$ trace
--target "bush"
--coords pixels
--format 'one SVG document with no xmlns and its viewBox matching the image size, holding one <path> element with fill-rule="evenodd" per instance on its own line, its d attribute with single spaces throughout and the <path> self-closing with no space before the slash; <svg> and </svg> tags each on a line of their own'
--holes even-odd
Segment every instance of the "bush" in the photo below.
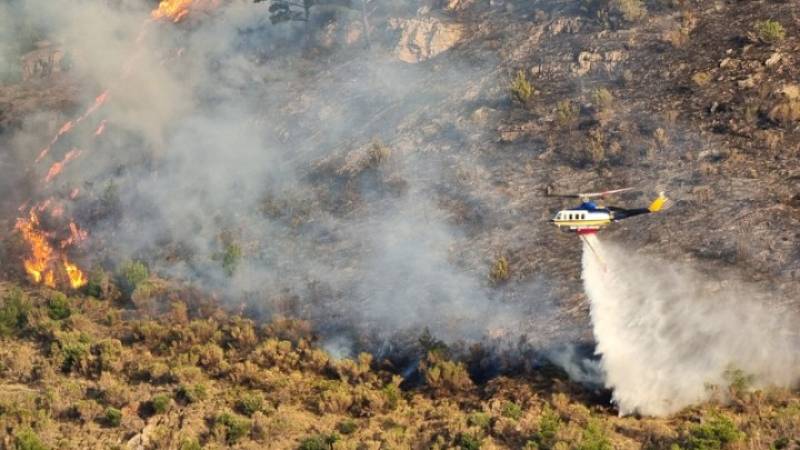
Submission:
<svg viewBox="0 0 800 450">
<path fill-rule="evenodd" d="M 510 276 L 509 265 L 508 259 L 504 256 L 500 256 L 495 262 L 492 266 L 490 270 L 489 277 L 492 284 L 496 285 L 508 280 Z"/>
<path fill-rule="evenodd" d="M 200 444 L 197 439 L 184 439 L 181 443 L 179 447 L 179 450 L 201 450 L 202 448 Z"/>
<path fill-rule="evenodd" d="M 608 89 L 604 88 L 600 88 L 595 90 L 592 94 L 592 99 L 596 109 L 601 110 L 605 110 L 610 108 L 614 100 L 614 96 Z"/>
<path fill-rule="evenodd" d="M 622 16 L 625 21 L 634 22 L 641 20 L 647 15 L 647 8 L 641 0 L 612 0 L 611 3 L 612 10 Z"/>
<path fill-rule="evenodd" d="M 152 409 L 155 414 L 162 414 L 166 412 L 169 408 L 171 399 L 166 395 L 160 394 L 153 397 L 150 402 Z"/>
<path fill-rule="evenodd" d="M 398 385 L 393 383 L 389 383 L 382 390 L 384 396 L 386 400 L 386 405 L 389 410 L 394 410 L 398 407 L 401 397 L 401 393 L 400 389 Z"/>
<path fill-rule="evenodd" d="M 577 450 L 613 450 L 613 447 L 606 435 L 605 432 L 596 421 L 592 420 L 583 431 L 582 438 Z"/>
<path fill-rule="evenodd" d="M 338 424 L 337 428 L 340 433 L 347 435 L 354 433 L 358 428 L 358 424 L 352 419 L 346 419 Z"/>
<path fill-rule="evenodd" d="M 240 397 L 236 404 L 237 411 L 249 417 L 258 411 L 262 411 L 264 406 L 264 401 L 262 396 L 258 393 L 252 392 L 254 393 L 243 393 Z"/>
<path fill-rule="evenodd" d="M 114 427 L 118 427 L 121 423 L 122 417 L 122 413 L 119 409 L 112 407 L 108 407 L 104 413 L 104 421 L 107 426 Z"/>
<path fill-rule="evenodd" d="M 178 387 L 176 394 L 176 398 L 180 401 L 187 403 L 195 403 L 203 400 L 207 398 L 207 390 L 204 384 L 199 384 L 190 385 L 182 385 Z"/>
<path fill-rule="evenodd" d="M 754 27 L 759 39 L 766 43 L 776 43 L 782 41 L 785 37 L 785 30 L 779 22 L 772 20 L 757 21 Z"/>
<path fill-rule="evenodd" d="M 15 445 L 17 450 L 46 450 L 49 448 L 44 445 L 31 428 L 23 428 L 15 434 L 14 439 Z"/>
<path fill-rule="evenodd" d="M 538 430 L 534 437 L 535 441 L 540 449 L 550 449 L 556 444 L 556 436 L 561 426 L 561 419 L 559 416 L 549 405 L 545 404 L 540 417 L 539 420 Z"/>
<path fill-rule="evenodd" d="M 54 320 L 62 320 L 70 317 L 71 311 L 68 298 L 62 293 L 56 291 L 48 302 L 48 316 Z"/>
<path fill-rule="evenodd" d="M 569 124 L 573 122 L 578 118 L 579 112 L 579 106 L 573 102 L 569 100 L 563 100 L 558 102 L 556 106 L 556 116 L 558 123 L 564 126 Z"/>
<path fill-rule="evenodd" d="M 85 369 L 87 365 L 90 346 L 90 340 L 86 335 L 73 333 L 69 333 L 60 337 L 58 343 L 60 348 L 61 362 L 61 367 L 64 372 L 69 372 L 81 369 Z"/>
<path fill-rule="evenodd" d="M 27 325 L 28 319 L 28 315 L 31 309 L 31 304 L 26 294 L 19 288 L 13 288 L 3 299 L 0 309 L 0 336 L 8 336 L 20 332 Z"/>
<path fill-rule="evenodd" d="M 523 70 L 518 70 L 516 77 L 511 81 L 510 89 L 514 97 L 522 103 L 526 103 L 534 94 L 534 89 Z"/>
<path fill-rule="evenodd" d="M 233 444 L 250 433 L 251 425 L 250 421 L 246 419 L 230 413 L 222 413 L 215 419 L 215 424 L 223 428 L 225 435 L 225 439 L 228 444 Z"/>
<path fill-rule="evenodd" d="M 474 412 L 468 416 L 468 425 L 478 427 L 482 429 L 488 429 L 491 423 L 491 417 L 489 414 L 482 412 Z"/>
<path fill-rule="evenodd" d="M 135 291 L 137 286 L 149 278 L 149 272 L 146 266 L 142 263 L 138 261 L 128 261 L 119 268 L 117 279 L 122 291 L 129 296 Z"/>
<path fill-rule="evenodd" d="M 522 416 L 523 412 L 520 406 L 513 402 L 507 401 L 503 404 L 501 412 L 502 416 L 509 418 L 513 420 L 519 420 Z"/>
<path fill-rule="evenodd" d="M 300 445 L 299 450 L 330 450 L 333 444 L 339 440 L 339 437 L 335 434 L 319 434 L 303 440 Z"/>
<path fill-rule="evenodd" d="M 231 242 L 225 245 L 224 251 L 214 254 L 213 259 L 220 262 L 223 272 L 229 277 L 233 276 L 242 258 L 242 248 L 236 243 Z"/>
<path fill-rule="evenodd" d="M 743 439 L 744 435 L 729 418 L 720 414 L 716 414 L 703 423 L 693 426 L 686 441 L 685 446 L 686 450 L 718 450 L 727 444 L 739 441 Z"/>
<path fill-rule="evenodd" d="M 475 436 L 469 434 L 461 433 L 457 436 L 455 444 L 462 450 L 479 450 L 481 447 L 481 443 L 479 438 Z"/>
</svg>

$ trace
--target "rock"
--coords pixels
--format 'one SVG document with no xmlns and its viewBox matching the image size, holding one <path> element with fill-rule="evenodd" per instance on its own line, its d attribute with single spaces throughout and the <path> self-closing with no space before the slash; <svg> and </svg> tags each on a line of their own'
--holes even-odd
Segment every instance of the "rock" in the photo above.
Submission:
<svg viewBox="0 0 800 450">
<path fill-rule="evenodd" d="M 395 56 L 402 61 L 409 63 L 418 63 L 432 58 L 453 47 L 461 38 L 464 32 L 464 27 L 458 24 L 448 23 L 433 17 L 424 17 L 409 19 L 389 19 L 389 27 L 400 32 L 400 38 L 394 50 Z"/>
<path fill-rule="evenodd" d="M 774 52 L 765 62 L 765 66 L 768 67 L 772 67 L 776 65 L 782 60 L 782 55 L 778 52 Z"/>
<path fill-rule="evenodd" d="M 37 49 L 23 55 L 21 59 L 22 78 L 26 81 L 37 78 L 46 78 L 55 73 L 60 72 L 66 68 L 63 66 L 64 58 L 64 52 L 47 41 L 42 41 L 37 44 Z"/>
<path fill-rule="evenodd" d="M 470 121 L 476 124 L 485 124 L 496 119 L 498 115 L 498 111 L 494 109 L 484 106 L 482 106 L 474 111 L 470 116 Z"/>
</svg>

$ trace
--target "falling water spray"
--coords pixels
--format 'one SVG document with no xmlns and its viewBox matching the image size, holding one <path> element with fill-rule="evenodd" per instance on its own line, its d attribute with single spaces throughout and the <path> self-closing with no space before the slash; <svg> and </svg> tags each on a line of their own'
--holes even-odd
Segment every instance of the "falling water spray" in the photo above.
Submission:
<svg viewBox="0 0 800 450">
<path fill-rule="evenodd" d="M 715 392 L 725 392 L 732 373 L 744 373 L 752 378 L 754 387 L 794 385 L 800 377 L 800 359 L 798 355 L 798 336 L 791 326 L 793 316 L 778 309 L 768 296 L 754 287 L 738 281 L 721 282 L 710 280 L 698 272 L 678 265 L 645 257 L 608 242 L 602 242 L 595 236 L 585 236 L 583 256 L 583 280 L 590 303 L 591 318 L 606 387 L 613 391 L 613 399 L 622 414 L 668 415 L 692 404 L 706 400 Z"/>
</svg>

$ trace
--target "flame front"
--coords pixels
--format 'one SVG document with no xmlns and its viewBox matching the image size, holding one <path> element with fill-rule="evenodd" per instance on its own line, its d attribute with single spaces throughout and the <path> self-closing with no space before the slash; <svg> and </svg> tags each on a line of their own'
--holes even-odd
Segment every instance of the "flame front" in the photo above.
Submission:
<svg viewBox="0 0 800 450">
<path fill-rule="evenodd" d="M 168 19 L 174 22 L 178 22 L 185 17 L 188 13 L 193 0 L 162 0 L 156 9 L 151 12 L 151 17 L 156 20 L 163 19 Z"/>
<path fill-rule="evenodd" d="M 28 243 L 31 249 L 31 256 L 24 260 L 24 268 L 31 278 L 36 283 L 43 283 L 50 287 L 55 287 L 55 282 L 54 275 L 49 267 L 50 262 L 53 258 L 54 252 L 48 242 L 47 237 L 39 228 L 39 219 L 35 212 L 31 210 L 28 220 L 21 218 L 17 219 L 16 228 L 22 235 L 23 239 Z"/>
<path fill-rule="evenodd" d="M 85 285 L 88 281 L 86 275 L 64 255 L 59 255 L 50 243 L 48 235 L 40 229 L 39 217 L 35 212 L 37 208 L 31 208 L 28 219 L 22 218 L 17 219 L 16 228 L 30 248 L 30 256 L 23 261 L 23 266 L 33 282 L 39 284 L 43 284 L 52 288 L 56 286 L 56 276 L 58 271 L 62 270 L 73 289 L 77 289 Z M 62 248 L 86 238 L 86 232 L 79 229 L 76 224 L 70 223 L 71 236 L 62 243 Z"/>
<path fill-rule="evenodd" d="M 73 289 L 77 289 L 87 284 L 88 281 L 85 275 L 76 265 L 69 262 L 65 257 L 63 260 L 63 264 L 64 268 L 69 280 L 70 285 Z"/>
</svg>

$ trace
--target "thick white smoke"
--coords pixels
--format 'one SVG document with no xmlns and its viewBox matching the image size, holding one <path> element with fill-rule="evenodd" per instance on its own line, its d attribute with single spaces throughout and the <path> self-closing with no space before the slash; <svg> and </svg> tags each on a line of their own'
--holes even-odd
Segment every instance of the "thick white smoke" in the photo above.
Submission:
<svg viewBox="0 0 800 450">
<path fill-rule="evenodd" d="M 792 386 L 800 375 L 800 360 L 798 356 L 798 338 L 789 313 L 771 305 L 768 298 L 754 287 L 741 283 L 723 283 L 711 281 L 699 273 L 675 264 L 648 258 L 590 236 L 584 244 L 583 261 L 583 280 L 591 305 L 591 316 L 606 386 L 613 390 L 613 398 L 621 414 L 666 415 L 708 398 L 711 386 L 727 386 L 730 370 L 739 370 L 753 377 L 754 386 Z"/>
</svg>

